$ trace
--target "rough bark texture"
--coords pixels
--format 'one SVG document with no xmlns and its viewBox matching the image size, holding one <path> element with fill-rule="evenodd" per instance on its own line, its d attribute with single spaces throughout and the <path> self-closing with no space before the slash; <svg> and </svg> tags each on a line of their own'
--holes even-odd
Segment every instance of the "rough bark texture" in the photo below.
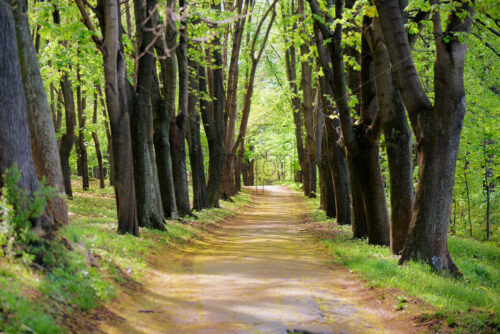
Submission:
<svg viewBox="0 0 500 334">
<path fill-rule="evenodd" d="M 210 57 L 213 61 L 215 67 L 213 70 L 209 69 L 206 75 L 204 66 L 200 66 L 200 92 L 207 94 L 207 82 L 210 87 L 210 94 L 213 102 L 210 104 L 204 99 L 200 99 L 200 109 L 203 123 L 209 146 L 209 167 L 207 188 L 209 203 L 211 207 L 219 207 L 219 197 L 223 175 L 223 171 L 225 158 L 225 151 L 223 135 L 224 93 L 222 73 L 222 58 L 218 48 L 220 41 L 219 37 L 215 35 L 212 41 L 212 47 L 208 52 Z M 217 5 L 214 3 L 211 8 L 217 9 Z"/>
<path fill-rule="evenodd" d="M 86 98 L 87 97 L 83 96 L 81 86 L 77 86 L 77 99 L 78 121 L 78 135 L 76 139 L 76 144 L 78 148 L 77 152 L 80 166 L 80 170 L 82 178 L 82 187 L 84 191 L 89 189 L 89 181 L 88 160 L 88 156 L 86 147 L 84 131 L 85 127 L 86 119 L 84 111 L 86 107 Z M 77 81 L 80 82 L 81 78 L 80 79 L 79 69 L 77 69 Z"/>
<path fill-rule="evenodd" d="M 15 25 L 11 7 L 15 3 L 0 2 L 0 122 L 0 176 L 0 187 L 3 186 L 3 176 L 6 170 L 16 164 L 18 169 L 22 172 L 18 181 L 18 186 L 26 191 L 27 195 L 31 197 L 35 191 L 41 188 L 38 180 L 32 155 L 27 107 L 23 87 L 21 71 L 17 46 Z M 48 239 L 53 238 L 56 225 L 52 216 L 46 210 L 38 217 L 30 217 L 35 234 Z"/>
<path fill-rule="evenodd" d="M 179 218 L 175 194 L 170 142 L 170 120 L 175 111 L 176 74 L 177 69 L 176 56 L 174 50 L 177 35 L 174 21 L 171 15 L 166 15 L 167 26 L 165 36 L 160 39 L 155 44 L 155 48 L 158 55 L 161 69 L 161 79 L 163 86 L 161 93 L 163 98 L 160 98 L 160 91 L 158 79 L 153 81 L 153 86 L 152 93 L 156 97 L 153 101 L 153 129 L 154 133 L 153 137 L 162 203 L 165 217 L 173 219 Z"/>
<path fill-rule="evenodd" d="M 239 75 L 239 57 L 244 28 L 245 27 L 247 10 L 248 10 L 249 0 L 238 0 L 236 4 L 238 11 L 239 19 L 235 21 L 233 28 L 232 48 L 230 62 L 228 71 L 224 119 L 224 140 L 226 152 L 226 156 L 223 179 L 223 196 L 233 196 L 236 192 L 234 177 L 232 172 L 235 156 L 230 151 L 234 143 L 235 130 L 237 111 L 238 73 Z"/>
<path fill-rule="evenodd" d="M 135 189 L 137 212 L 138 226 L 159 229 L 164 229 L 163 210 L 158 185 L 154 158 L 149 149 L 149 133 L 152 126 L 150 91 L 153 78 L 153 67 L 154 63 L 153 48 L 154 33 L 156 28 L 156 17 L 155 13 L 157 0 L 135 0 L 134 4 L 137 36 L 138 54 L 136 77 L 137 81 L 134 98 L 134 106 L 131 113 L 132 117 L 131 125 Z"/>
<path fill-rule="evenodd" d="M 379 133 L 372 130 L 371 125 L 374 120 L 376 108 L 375 90 L 372 82 L 373 74 L 370 51 L 363 38 L 362 45 L 361 79 L 363 83 L 361 87 L 361 101 L 360 120 L 354 127 L 350 114 L 347 98 L 346 76 L 344 70 L 343 52 L 341 43 L 342 33 L 342 25 L 338 23 L 332 33 L 327 25 L 317 20 L 315 24 L 316 45 L 320 51 L 320 62 L 326 75 L 327 80 L 332 88 L 334 98 L 338 108 L 343 136 L 348 157 L 351 179 L 356 186 L 360 187 L 364 210 L 364 215 L 367 223 L 369 244 L 389 245 L 389 222 L 384 190 L 379 161 Z M 339 0 L 335 2 L 335 13 L 337 20 L 342 17 L 344 2 Z M 309 0 L 313 14 L 321 15 L 316 0 Z M 329 41 L 325 44 L 331 57 L 325 57 L 326 50 L 322 50 L 323 36 Z M 330 69 L 330 62 L 334 70 Z"/>
<path fill-rule="evenodd" d="M 198 76 L 199 64 L 192 60 L 189 60 L 189 80 L 188 113 L 188 128 L 187 135 L 191 168 L 193 195 L 193 208 L 198 211 L 209 207 L 203 161 L 203 155 L 200 134 L 200 118 L 198 92 L 199 90 L 199 80 Z"/>
<path fill-rule="evenodd" d="M 103 96 L 101 87 L 98 85 L 96 85 L 96 89 L 98 94 L 102 109 L 102 111 L 104 118 L 104 124 L 106 133 L 107 143 L 107 155 L 109 166 L 109 182 L 110 186 L 114 186 L 113 179 L 113 164 L 112 147 L 112 143 L 111 134 L 108 121 L 109 118 L 106 111 L 106 104 Z"/>
<path fill-rule="evenodd" d="M 435 270 L 459 274 L 458 269 L 451 259 L 447 244 L 447 236 L 450 217 L 455 168 L 463 120 L 465 112 L 465 96 L 463 75 L 466 47 L 454 34 L 470 32 L 473 14 L 472 4 L 467 2 L 459 3 L 449 17 L 446 26 L 446 31 L 442 32 L 442 24 L 439 12 L 433 15 L 434 34 L 436 47 L 436 61 L 434 71 L 434 107 L 430 102 L 420 82 L 411 54 L 398 1 L 392 0 L 381 1 L 377 0 L 376 4 L 396 81 L 404 103 L 408 111 L 410 119 L 417 141 L 419 176 L 408 237 L 399 263 L 411 260 L 427 262 Z M 464 19 L 463 11 L 468 12 Z"/>
<path fill-rule="evenodd" d="M 302 93 L 301 109 L 303 114 L 304 123 L 306 132 L 306 138 L 305 142 L 306 148 L 306 161 L 307 167 L 304 172 L 306 180 L 306 182 L 304 182 L 305 194 L 310 197 L 316 197 L 316 167 L 317 163 L 316 158 L 316 151 L 313 110 L 314 89 L 312 82 L 312 59 L 308 58 L 301 61 L 301 75 L 300 86 Z M 305 33 L 305 14 L 304 1 L 300 0 L 298 2 L 298 9 L 300 26 L 299 27 L 304 35 Z M 305 41 L 300 46 L 300 51 L 301 59 L 308 56 L 309 54 L 310 41 Z"/>
<path fill-rule="evenodd" d="M 380 124 L 384 134 L 390 174 L 390 195 L 391 205 L 390 246 L 392 254 L 399 254 L 402 250 L 406 239 L 412 211 L 414 198 L 413 179 L 411 133 L 408 124 L 404 107 L 390 67 L 390 61 L 378 18 L 374 18 L 372 28 L 366 29 L 365 34 L 370 45 L 374 59 L 374 73 L 378 104 L 381 119 Z"/>
<path fill-rule="evenodd" d="M 335 206 L 337 221 L 339 225 L 351 225 L 351 207 L 349 177 L 346 160 L 343 152 L 338 143 L 340 136 L 340 123 L 338 117 L 335 117 L 335 109 L 328 97 L 332 96 L 331 89 L 324 76 L 320 78 L 321 100 L 323 107 L 323 112 L 325 116 L 323 130 L 323 143 L 322 156 L 326 155 L 328 163 L 328 168 L 333 184 L 335 200 Z"/>
<path fill-rule="evenodd" d="M 173 113 L 171 120 L 170 139 L 176 200 L 177 204 L 178 212 L 180 216 L 191 215 L 187 175 L 185 142 L 186 134 L 186 123 L 188 103 L 188 68 L 186 47 L 187 41 L 187 27 L 185 19 L 181 19 L 180 36 L 178 46 L 176 50 L 178 63 L 179 85 L 178 113 L 176 117 Z M 181 17 L 184 13 L 186 4 L 184 0 L 180 0 L 179 5 L 181 9 Z"/>
<path fill-rule="evenodd" d="M 52 121 L 51 113 L 39 68 L 36 53 L 30 33 L 30 29 L 27 14 L 27 0 L 17 1 L 17 10 L 13 11 L 16 24 L 16 32 L 21 72 L 26 99 L 31 138 L 32 153 L 38 178 L 46 177 L 46 185 L 56 188 L 60 193 L 64 193 L 64 186 L 61 165 L 53 120 L 56 122 L 57 117 L 54 105 L 54 116 Z M 65 225 L 68 219 L 66 201 L 58 196 L 48 201 L 47 205 L 50 214 L 58 225 Z M 51 85 L 52 102 L 55 102 L 53 94 L 54 90 L 53 85 Z"/>
<path fill-rule="evenodd" d="M 160 97 L 160 90 L 158 80 L 154 80 L 152 92 L 153 116 L 153 123 L 154 133 L 153 137 L 154 145 L 161 197 L 164 213 L 164 217 L 174 219 L 178 218 L 173 179 L 173 175 L 169 136 L 170 127 L 169 116 L 169 109 L 166 103 L 171 101 L 168 98 L 164 99 Z M 167 90 L 165 77 L 169 71 L 167 68 L 170 64 L 167 58 L 167 61 L 161 61 L 163 82 L 163 96 L 167 96 L 164 91 Z"/>
<path fill-rule="evenodd" d="M 132 153 L 130 127 L 130 111 L 132 104 L 130 84 L 127 78 L 123 48 L 120 30 L 120 10 L 118 0 L 105 1 L 99 0 L 98 5 L 102 19 L 101 26 L 104 38 L 102 48 L 105 82 L 106 102 L 109 115 L 112 140 L 113 168 L 113 176 L 118 215 L 118 232 L 122 234 L 128 233 L 139 236 L 138 221 L 137 223 Z"/>
<path fill-rule="evenodd" d="M 71 170 L 69 163 L 69 159 L 75 138 L 74 134 L 75 118 L 75 111 L 74 96 L 67 76 L 65 73 L 60 81 L 61 89 L 63 94 L 65 111 L 65 120 L 66 128 L 65 132 L 61 137 L 61 141 L 59 149 L 64 184 L 66 193 L 68 198 L 72 199 Z"/>
<path fill-rule="evenodd" d="M 292 93 L 291 102 L 292 106 L 295 129 L 295 136 L 297 152 L 300 167 L 303 175 L 308 173 L 304 173 L 307 169 L 305 158 L 305 154 L 303 142 L 302 127 L 302 120 L 300 110 L 300 101 L 298 93 L 297 81 L 296 72 L 296 52 L 295 48 L 292 44 L 285 52 L 285 62 L 287 79 Z M 285 42 L 287 42 L 286 37 L 285 33 Z"/>
<path fill-rule="evenodd" d="M 92 131 L 92 135 L 95 147 L 98 164 L 100 186 L 101 190 L 105 188 L 105 178 L 103 165 L 103 161 L 101 149 L 99 139 L 96 131 Z M 93 113 L 92 122 L 94 126 L 97 126 L 97 118 L 98 102 L 98 98 L 97 94 L 98 93 L 94 94 L 94 108 Z"/>
</svg>

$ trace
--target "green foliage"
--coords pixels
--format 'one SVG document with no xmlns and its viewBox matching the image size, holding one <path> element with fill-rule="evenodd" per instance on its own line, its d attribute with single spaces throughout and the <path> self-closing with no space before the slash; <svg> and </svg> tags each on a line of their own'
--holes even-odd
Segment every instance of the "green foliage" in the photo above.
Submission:
<svg viewBox="0 0 500 334">
<path fill-rule="evenodd" d="M 1 191 L 0 204 L 0 242 L 0 256 L 7 256 L 8 258 L 21 257 L 27 264 L 31 263 L 33 257 L 28 253 L 34 253 L 32 248 L 35 243 L 40 243 L 40 239 L 36 236 L 33 227 L 33 220 L 39 217 L 45 210 L 46 204 L 49 199 L 56 195 L 56 189 L 42 185 L 40 190 L 28 195 L 27 190 L 19 187 L 18 184 L 21 174 L 15 162 L 3 175 L 4 181 L 4 186 Z"/>
<path fill-rule="evenodd" d="M 493 332 L 500 325 L 500 269 L 498 265 L 500 261 L 500 249 L 494 245 L 478 241 L 451 236 L 448 241 L 451 256 L 464 275 L 464 278 L 456 278 L 443 274 L 436 274 L 426 265 L 419 263 L 411 263 L 401 266 L 397 265 L 398 257 L 390 254 L 389 249 L 385 247 L 368 245 L 366 240 L 352 239 L 352 233 L 349 227 L 341 226 L 334 224 L 334 220 L 327 220 L 323 211 L 316 209 L 312 216 L 314 220 L 327 226 L 332 232 L 333 238 L 325 238 L 324 243 L 331 255 L 341 264 L 357 273 L 373 286 L 392 287 L 403 291 L 405 295 L 399 297 L 394 307 L 404 309 L 407 296 L 414 296 L 437 308 L 439 314 L 450 323 L 459 331 L 466 332 Z M 318 199 L 307 199 L 310 208 L 318 208 Z"/>
</svg>

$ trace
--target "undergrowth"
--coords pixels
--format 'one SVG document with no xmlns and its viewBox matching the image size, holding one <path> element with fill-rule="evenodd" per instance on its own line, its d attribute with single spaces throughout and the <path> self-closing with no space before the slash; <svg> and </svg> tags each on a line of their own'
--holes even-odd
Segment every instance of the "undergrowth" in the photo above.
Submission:
<svg viewBox="0 0 500 334">
<path fill-rule="evenodd" d="M 123 284 L 130 280 L 142 281 L 147 264 L 147 256 L 173 243 L 182 243 L 199 236 L 203 233 L 203 225 L 213 225 L 227 217 L 236 213 L 242 207 L 250 202 L 250 194 L 243 192 L 233 198 L 234 202 L 221 202 L 221 208 L 205 210 L 196 213 L 196 218 L 185 217 L 180 221 L 167 221 L 165 231 L 142 229 L 140 237 L 116 234 L 116 212 L 113 188 L 98 189 L 98 182 L 91 182 L 91 188 L 87 191 L 81 191 L 81 182 L 76 177 L 73 181 L 74 199 L 67 201 L 70 221 L 68 225 L 59 230 L 54 242 L 33 247 L 15 247 L 25 243 L 30 229 L 25 228 L 26 234 L 18 233 L 11 239 L 4 237 L 0 246 L 3 250 L 0 255 L 0 333 L 64 333 L 63 318 L 75 311 L 89 311 L 114 297 Z M 6 249 L 19 249 L 18 254 L 7 253 Z M 40 265 L 32 260 L 36 256 L 41 258 Z M 3 207 L 12 208 L 7 203 L 3 203 Z M 5 217 L 5 209 L 0 216 Z M 7 229 L 5 224 L 0 227 Z"/>
<path fill-rule="evenodd" d="M 329 230 L 329 234 L 323 234 L 322 241 L 336 261 L 355 272 L 368 281 L 370 286 L 389 287 L 398 289 L 409 296 L 413 296 L 434 307 L 438 311 L 420 316 L 422 321 L 432 319 L 442 321 L 442 329 L 436 328 L 432 329 L 460 333 L 499 333 L 500 327 L 500 248 L 494 244 L 449 235 L 448 243 L 451 257 L 463 274 L 464 278 L 457 278 L 431 271 L 428 265 L 413 262 L 401 266 L 397 264 L 398 257 L 390 254 L 388 247 L 368 245 L 366 240 L 353 239 L 350 226 L 340 226 L 335 223 L 335 219 L 328 219 L 323 211 L 318 209 L 319 199 L 304 199 L 311 209 L 311 219 Z M 404 309 L 404 301 L 395 300 L 395 308 Z"/>
</svg>

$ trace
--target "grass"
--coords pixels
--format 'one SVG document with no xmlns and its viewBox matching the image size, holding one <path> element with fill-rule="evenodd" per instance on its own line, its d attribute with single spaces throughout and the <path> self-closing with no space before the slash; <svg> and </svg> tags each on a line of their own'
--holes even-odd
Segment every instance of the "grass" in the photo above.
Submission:
<svg viewBox="0 0 500 334">
<path fill-rule="evenodd" d="M 328 219 L 322 210 L 317 209 L 319 205 L 319 199 L 305 199 L 312 210 L 311 219 L 329 229 L 329 238 L 321 238 L 327 249 L 337 262 L 352 270 L 368 281 L 371 286 L 388 287 L 399 289 L 403 294 L 416 297 L 438 310 L 432 314 L 422 315 L 422 321 L 428 318 L 441 319 L 446 331 L 461 333 L 498 333 L 500 329 L 500 248 L 492 243 L 486 243 L 471 239 L 449 236 L 448 243 L 451 256 L 464 275 L 464 278 L 455 278 L 448 275 L 432 272 L 429 266 L 421 263 L 411 263 L 401 266 L 397 265 L 398 257 L 390 254 L 389 248 L 369 245 L 366 240 L 352 239 L 352 233 L 350 227 L 336 225 L 334 219 Z M 395 307 L 403 310 L 406 297 L 402 296 Z"/>
<path fill-rule="evenodd" d="M 234 214 L 241 208 L 250 202 L 250 194 L 243 192 L 233 198 L 234 202 L 221 201 L 221 208 L 205 210 L 196 213 L 197 219 L 186 217 L 181 221 L 167 221 L 166 232 L 141 228 L 140 238 L 129 235 L 117 235 L 116 230 L 116 212 L 113 188 L 98 189 L 98 182 L 91 182 L 91 190 L 81 192 L 81 182 L 76 177 L 73 181 L 74 199 L 68 202 L 70 223 L 59 231 L 55 242 L 48 248 L 37 251 L 44 256 L 45 269 L 34 264 L 30 255 L 14 258 L 0 256 L 0 333 L 60 333 L 65 331 L 63 320 L 76 311 L 89 311 L 115 296 L 121 285 L 130 280 L 141 282 L 148 264 L 147 260 L 149 255 L 171 244 L 178 244 L 200 236 L 204 233 L 205 227 L 213 226 L 225 218 Z"/>
</svg>

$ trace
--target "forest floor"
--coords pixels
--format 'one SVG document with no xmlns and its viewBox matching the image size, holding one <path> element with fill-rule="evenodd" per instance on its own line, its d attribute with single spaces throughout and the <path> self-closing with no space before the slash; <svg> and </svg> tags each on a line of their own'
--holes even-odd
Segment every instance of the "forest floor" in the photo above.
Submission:
<svg viewBox="0 0 500 334">
<path fill-rule="evenodd" d="M 252 202 L 237 215 L 226 220 L 222 226 L 206 234 L 202 239 L 174 246 L 165 247 L 149 257 L 142 284 L 130 283 L 114 299 L 87 315 L 85 323 L 77 332 L 134 333 L 413 333 L 427 331 L 432 322 L 423 323 L 418 316 L 433 309 L 415 298 L 405 300 L 405 308 L 396 307 L 399 290 L 376 288 L 359 279 L 357 274 L 333 262 L 324 245 L 310 233 L 311 226 L 303 223 L 310 211 L 303 198 L 285 187 L 275 186 L 253 192 Z"/>
</svg>

